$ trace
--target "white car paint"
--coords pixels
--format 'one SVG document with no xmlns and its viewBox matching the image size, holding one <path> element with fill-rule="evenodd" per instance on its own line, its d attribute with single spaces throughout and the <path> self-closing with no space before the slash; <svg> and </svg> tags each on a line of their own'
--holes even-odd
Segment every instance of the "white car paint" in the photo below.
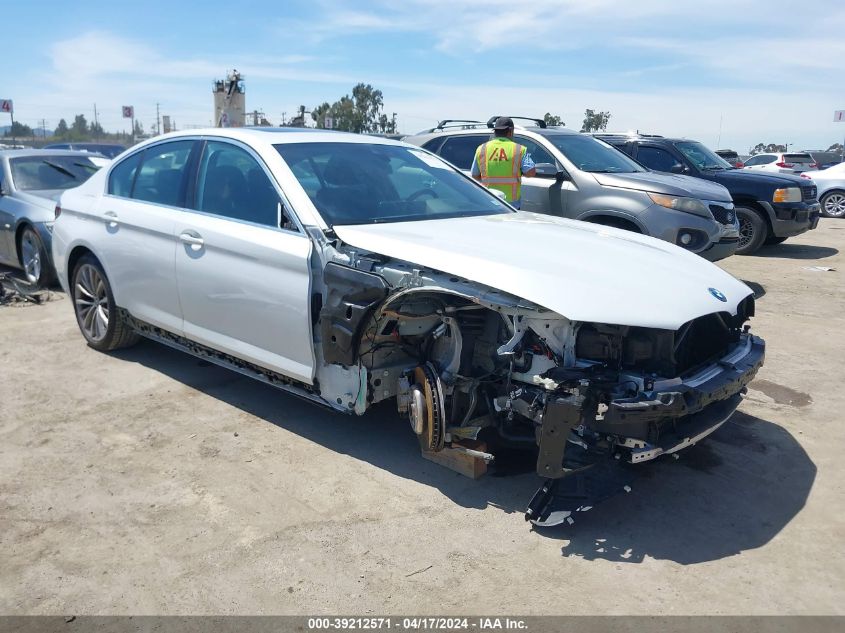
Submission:
<svg viewBox="0 0 845 633">
<path fill-rule="evenodd" d="M 701 315 L 723 310 L 735 315 L 737 304 L 752 292 L 747 286 L 703 258 L 660 240 L 618 229 L 545 215 L 524 212 L 510 215 L 354 226 L 335 226 L 335 232 L 349 245 L 405 260 L 490 286 L 531 301 L 574 321 L 632 325 L 675 330 L 686 322 Z M 727 301 L 723 302 L 711 295 L 710 287 L 726 295 Z"/>
</svg>

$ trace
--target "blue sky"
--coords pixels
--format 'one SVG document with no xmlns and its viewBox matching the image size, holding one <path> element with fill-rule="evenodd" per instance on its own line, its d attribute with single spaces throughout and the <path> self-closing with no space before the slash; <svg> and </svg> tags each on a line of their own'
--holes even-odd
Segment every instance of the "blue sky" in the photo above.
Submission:
<svg viewBox="0 0 845 633">
<path fill-rule="evenodd" d="M 792 143 L 797 148 L 824 148 L 845 138 L 845 124 L 833 124 L 833 110 L 845 108 L 845 4 L 839 0 L 800 3 L 778 0 L 689 1 L 673 0 L 553 0 L 528 3 L 451 0 L 401 0 L 238 2 L 214 0 L 193 4 L 148 0 L 142 3 L 77 1 L 0 2 L 4 27 L 0 97 L 15 99 L 16 119 L 35 127 L 44 117 L 49 128 L 79 112 L 91 120 L 95 101 L 104 127 L 112 130 L 128 127 L 120 117 L 120 105 L 131 104 L 147 129 L 155 122 L 155 103 L 180 126 L 209 124 L 213 115 L 211 81 L 235 67 L 246 76 L 246 108 L 263 110 L 274 124 L 302 104 L 308 107 L 339 98 L 361 80 L 383 90 L 387 113 L 397 112 L 401 132 L 415 132 L 443 118 L 486 118 L 499 113 L 539 116 L 548 111 L 561 115 L 569 127 L 580 127 L 585 107 L 612 111 L 610 128 L 686 136 L 743 152 L 756 142 Z"/>
</svg>

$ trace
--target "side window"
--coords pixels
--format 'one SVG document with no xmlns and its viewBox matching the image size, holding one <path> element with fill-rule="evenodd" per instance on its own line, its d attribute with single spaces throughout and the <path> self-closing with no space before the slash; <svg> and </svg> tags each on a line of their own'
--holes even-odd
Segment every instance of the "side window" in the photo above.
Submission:
<svg viewBox="0 0 845 633">
<path fill-rule="evenodd" d="M 760 158 L 758 157 L 752 157 L 747 160 L 744 163 L 745 166 L 754 166 L 758 164 L 760 164 Z"/>
<path fill-rule="evenodd" d="M 766 155 L 768 156 L 764 156 L 760 157 L 760 164 L 768 164 L 773 163 L 777 160 L 777 156 L 771 155 Z"/>
<path fill-rule="evenodd" d="M 552 156 L 548 151 L 533 140 L 523 137 L 515 137 L 514 140 L 519 144 L 525 146 L 528 154 L 531 157 L 535 164 L 544 163 L 556 164 L 556 162 Z"/>
<path fill-rule="evenodd" d="M 108 194 L 127 198 L 131 197 L 133 185 L 138 166 L 140 165 L 143 152 L 138 152 L 123 160 L 115 166 L 109 174 L 108 189 Z"/>
<path fill-rule="evenodd" d="M 486 140 L 486 136 L 476 135 L 469 136 L 457 136 L 448 138 L 441 147 L 438 153 L 443 159 L 451 163 L 460 169 L 470 171 L 477 148 Z"/>
<path fill-rule="evenodd" d="M 668 151 L 655 147 L 641 145 L 638 150 L 636 160 L 647 167 L 655 171 L 670 172 L 673 166 L 680 162 Z"/>
<path fill-rule="evenodd" d="M 248 151 L 226 142 L 210 141 L 206 144 L 200 163 L 195 206 L 197 210 L 233 219 L 246 221 L 272 227 L 280 227 L 292 230 L 297 230 L 282 208 L 281 200 L 267 174 Z"/>
<path fill-rule="evenodd" d="M 188 160 L 195 141 L 191 140 L 164 143 L 146 148 L 143 153 L 142 161 L 131 192 L 133 199 L 171 206 L 184 207 L 188 170 Z"/>
</svg>

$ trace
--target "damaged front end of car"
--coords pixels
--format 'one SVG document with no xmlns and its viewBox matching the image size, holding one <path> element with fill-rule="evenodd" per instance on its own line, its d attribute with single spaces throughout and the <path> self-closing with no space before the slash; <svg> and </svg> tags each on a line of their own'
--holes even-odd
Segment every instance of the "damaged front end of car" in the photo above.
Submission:
<svg viewBox="0 0 845 633">
<path fill-rule="evenodd" d="M 338 409 L 361 414 L 371 405 L 394 398 L 425 452 L 456 450 L 489 462 L 501 451 L 516 448 L 537 450 L 536 472 L 544 481 L 526 509 L 526 519 L 540 526 L 561 523 L 624 487 L 624 464 L 637 464 L 689 447 L 714 431 L 731 416 L 764 359 L 764 341 L 750 334 L 746 322 L 754 314 L 754 298 L 750 294 L 738 303 L 735 313 L 713 312 L 694 319 L 673 330 L 574 321 L 527 300 L 466 279 L 381 256 L 352 251 L 325 265 L 322 276 L 325 287 L 318 310 L 318 384 L 323 398 Z M 485 440 L 480 450 L 467 440 Z"/>
</svg>

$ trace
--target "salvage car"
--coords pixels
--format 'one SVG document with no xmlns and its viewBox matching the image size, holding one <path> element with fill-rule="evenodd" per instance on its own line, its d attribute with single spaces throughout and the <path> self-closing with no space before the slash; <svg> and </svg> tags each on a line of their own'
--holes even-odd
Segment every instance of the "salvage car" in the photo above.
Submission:
<svg viewBox="0 0 845 633">
<path fill-rule="evenodd" d="M 22 269 L 28 282 L 44 286 L 55 277 L 50 257 L 51 237 L 56 200 L 63 191 L 83 183 L 103 165 L 100 161 L 109 162 L 99 157 L 93 157 L 83 152 L 55 150 L 9 150 L 0 152 L 0 263 Z"/>
<path fill-rule="evenodd" d="M 61 284 L 69 294 L 81 333 L 92 348 L 105 352 L 132 345 L 142 336 L 193 354 L 339 412 L 360 415 L 379 402 L 393 399 L 425 452 L 458 451 L 489 461 L 510 446 L 533 447 L 542 484 L 525 517 L 546 526 L 590 506 L 585 495 L 563 492 L 595 465 L 637 464 L 686 448 L 712 433 L 733 414 L 764 358 L 764 341 L 748 332 L 755 299 L 746 285 L 704 259 L 672 244 L 628 231 L 514 209 L 454 167 L 426 150 L 387 139 L 325 131 L 232 128 L 171 133 L 141 144 L 59 200 L 52 248 Z M 486 449 L 467 447 L 468 439 L 485 440 Z"/>
</svg>

